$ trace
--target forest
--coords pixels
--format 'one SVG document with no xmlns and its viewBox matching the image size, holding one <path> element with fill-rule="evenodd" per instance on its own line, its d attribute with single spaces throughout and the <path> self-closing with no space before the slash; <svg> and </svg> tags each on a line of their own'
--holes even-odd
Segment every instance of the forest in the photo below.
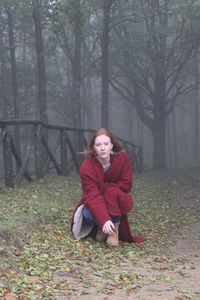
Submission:
<svg viewBox="0 0 200 300">
<path fill-rule="evenodd" d="M 200 197 L 200 0 L 0 0 L 0 263 L 0 300 L 125 300 L 139 299 L 148 300 L 200 300 Z M 133 187 L 129 194 L 133 197 L 133 207 L 129 214 L 121 213 L 130 225 L 131 234 L 144 237 L 143 243 L 130 242 L 119 237 L 119 247 L 111 247 L 91 237 L 75 239 L 72 232 L 74 210 L 83 195 L 83 186 L 78 173 L 89 139 L 94 130 L 107 127 L 118 139 L 129 155 L 134 174 Z"/>
<path fill-rule="evenodd" d="M 1 0 L 0 5 L 0 121 L 9 120 L 37 120 L 46 123 L 84 129 L 97 129 L 103 127 L 109 128 L 115 135 L 143 148 L 144 169 L 156 169 L 198 166 L 200 158 L 199 123 L 199 105 L 200 93 L 199 89 L 200 55 L 200 1 L 196 0 L 87 0 L 83 1 L 79 0 Z M 30 131 L 29 126 L 12 126 L 14 142 L 19 154 L 23 157 Z M 47 132 L 49 145 L 55 139 L 54 135 Z M 82 150 L 75 145 L 75 149 Z"/>
</svg>

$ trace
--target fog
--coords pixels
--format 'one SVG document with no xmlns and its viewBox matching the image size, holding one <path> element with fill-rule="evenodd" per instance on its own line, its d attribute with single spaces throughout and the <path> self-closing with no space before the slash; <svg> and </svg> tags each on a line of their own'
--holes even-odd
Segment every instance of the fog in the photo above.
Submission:
<svg viewBox="0 0 200 300">
<path fill-rule="evenodd" d="M 199 111 L 200 93 L 199 89 L 200 59 L 199 49 L 200 45 L 200 2 L 196 1 L 160 1 L 150 3 L 146 0 L 119 1 L 105 0 L 100 2 L 92 0 L 84 1 L 59 1 L 37 0 L 31 1 L 20 0 L 16 1 L 0 1 L 0 120 L 37 120 L 50 124 L 85 129 L 97 129 L 105 126 L 118 137 L 143 148 L 143 170 L 169 168 L 186 168 L 199 166 L 200 157 L 199 148 Z M 31 133 L 30 126 L 22 125 L 18 126 L 7 126 L 11 131 L 15 146 L 20 157 L 24 158 Z M 4 176 L 3 144 L 5 124 L 1 123 L 0 154 L 1 177 Z M 43 134 L 51 149 L 53 149 L 57 134 L 45 130 Z M 75 151 L 84 151 L 83 147 L 72 134 Z M 30 164 L 34 164 L 34 154 L 31 153 Z M 87 140 L 91 134 L 85 134 Z"/>
</svg>

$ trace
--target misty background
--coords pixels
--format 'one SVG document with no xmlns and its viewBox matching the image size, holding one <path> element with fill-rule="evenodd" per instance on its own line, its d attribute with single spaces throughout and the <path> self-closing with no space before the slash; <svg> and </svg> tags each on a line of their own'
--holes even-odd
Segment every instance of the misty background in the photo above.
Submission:
<svg viewBox="0 0 200 300">
<path fill-rule="evenodd" d="M 20 119 L 39 120 L 51 124 L 80 128 L 96 129 L 106 127 L 119 137 L 143 147 L 144 169 L 178 168 L 199 166 L 200 157 L 199 148 L 199 110 L 200 94 L 199 85 L 200 63 L 200 0 L 83 0 L 1 0 L 0 5 L 0 120 Z M 22 158 L 31 131 L 28 126 L 17 126 L 13 131 L 16 146 Z M 53 133 L 48 133 L 48 143 L 52 144 L 55 138 Z M 2 153 L 0 159 L 1 173 L 3 177 Z"/>
</svg>

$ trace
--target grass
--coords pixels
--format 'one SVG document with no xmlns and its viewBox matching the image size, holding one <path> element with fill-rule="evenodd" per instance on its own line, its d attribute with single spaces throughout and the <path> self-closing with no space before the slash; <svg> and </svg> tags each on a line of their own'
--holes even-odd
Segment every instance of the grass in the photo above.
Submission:
<svg viewBox="0 0 200 300">
<path fill-rule="evenodd" d="M 129 219 L 133 234 L 146 236 L 148 241 L 141 244 L 120 243 L 120 247 L 116 249 L 110 249 L 90 239 L 78 241 L 72 237 L 70 229 L 71 219 L 74 208 L 81 197 L 81 185 L 78 175 L 67 177 L 62 177 L 52 174 L 41 180 L 28 184 L 25 181 L 21 187 L 10 189 L 4 188 L 0 195 L 0 258 L 4 260 L 0 267 L 0 298 L 10 294 L 18 299 L 58 299 L 62 296 L 76 295 L 88 293 L 88 287 L 90 292 L 111 294 L 118 290 L 130 291 L 140 287 L 141 275 L 129 270 L 141 257 L 152 255 L 165 255 L 169 250 L 171 233 L 179 227 L 199 220 L 198 216 L 183 210 L 176 206 L 176 199 L 175 192 L 178 186 L 169 172 L 165 171 L 149 172 L 136 176 L 133 190 L 134 194 L 134 208 L 129 214 Z"/>
<path fill-rule="evenodd" d="M 18 235 L 23 236 L 24 230 L 38 229 L 42 225 L 47 224 L 53 220 L 60 219 L 65 211 L 70 212 L 69 205 L 71 201 L 75 201 L 74 196 L 80 198 L 80 183 L 78 177 L 70 177 L 67 179 L 54 175 L 50 175 L 45 178 L 30 184 L 25 183 L 20 187 L 12 189 L 4 189 L 4 192 L 0 194 L 1 211 L 0 220 L 1 231 L 8 231 L 13 237 L 17 237 Z M 78 194 L 73 184 L 77 184 Z M 74 209 L 72 205 L 71 210 Z"/>
</svg>

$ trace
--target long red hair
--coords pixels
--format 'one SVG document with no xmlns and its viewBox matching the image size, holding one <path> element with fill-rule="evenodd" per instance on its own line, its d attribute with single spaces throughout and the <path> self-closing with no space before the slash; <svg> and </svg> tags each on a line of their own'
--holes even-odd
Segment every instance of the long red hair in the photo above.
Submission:
<svg viewBox="0 0 200 300">
<path fill-rule="evenodd" d="M 89 142 L 88 147 L 85 152 L 90 155 L 90 156 L 95 155 L 94 146 L 96 137 L 101 135 L 105 135 L 109 137 L 113 146 L 112 150 L 114 154 L 118 153 L 124 150 L 123 149 L 123 148 L 118 140 L 108 129 L 104 128 L 101 128 L 95 132 L 91 138 Z"/>
</svg>

